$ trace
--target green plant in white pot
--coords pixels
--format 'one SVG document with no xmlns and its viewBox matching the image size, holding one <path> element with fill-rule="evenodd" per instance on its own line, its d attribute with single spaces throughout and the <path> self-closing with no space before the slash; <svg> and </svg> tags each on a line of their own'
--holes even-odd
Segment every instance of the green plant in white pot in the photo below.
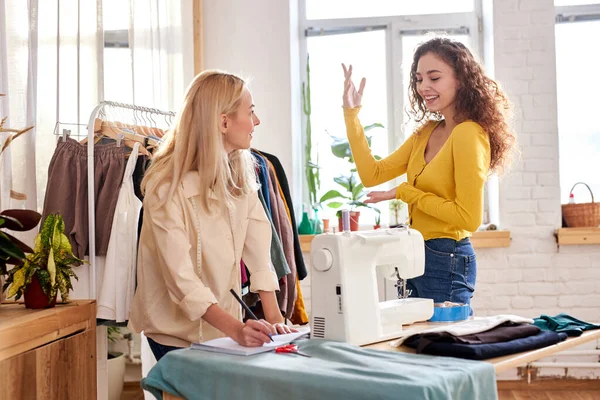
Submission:
<svg viewBox="0 0 600 400">
<path fill-rule="evenodd" d="M 330 190 L 321 197 L 320 203 L 334 209 L 339 209 L 336 213 L 339 221 L 339 229 L 342 230 L 341 211 L 342 207 L 350 210 L 350 230 L 358 230 L 358 225 L 360 213 L 357 208 L 366 208 L 371 209 L 378 213 L 380 212 L 377 208 L 369 205 L 362 201 L 367 192 L 359 179 L 349 143 L 347 138 L 334 136 L 329 134 L 333 141 L 331 145 L 331 151 L 337 157 L 345 160 L 349 163 L 350 169 L 348 173 L 340 175 L 334 178 L 334 182 L 341 186 L 344 190 Z M 383 124 L 376 123 L 363 127 L 365 132 L 375 128 L 383 128 Z M 371 145 L 371 136 L 366 136 L 369 146 Z M 377 159 L 382 159 L 378 156 L 373 156 Z"/>
</svg>

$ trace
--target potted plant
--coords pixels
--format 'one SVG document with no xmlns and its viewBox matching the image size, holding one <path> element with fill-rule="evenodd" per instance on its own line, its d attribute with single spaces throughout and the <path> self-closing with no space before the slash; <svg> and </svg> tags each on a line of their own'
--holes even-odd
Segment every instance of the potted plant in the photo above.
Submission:
<svg viewBox="0 0 600 400">
<path fill-rule="evenodd" d="M 120 400 L 125 379 L 126 365 L 126 358 L 124 352 L 108 351 L 107 358 L 108 382 L 108 400 Z M 120 328 L 109 326 L 107 329 L 107 338 L 109 343 L 113 344 L 126 337 L 121 334 Z"/>
<path fill-rule="evenodd" d="M 390 201 L 389 205 L 390 211 L 390 217 L 392 220 L 390 223 L 390 227 L 395 227 L 401 224 L 400 219 L 400 213 L 404 206 L 404 202 L 400 200 L 396 199 Z"/>
<path fill-rule="evenodd" d="M 378 209 L 362 202 L 361 199 L 365 196 L 366 192 L 356 173 L 356 169 L 350 146 L 347 138 L 334 136 L 328 133 L 332 139 L 331 150 L 336 157 L 346 160 L 350 165 L 350 172 L 334 178 L 334 181 L 345 189 L 344 193 L 334 189 L 327 192 L 320 198 L 320 203 L 328 202 L 326 206 L 336 209 L 345 206 L 350 209 L 350 228 L 352 232 L 358 230 L 360 213 L 356 208 L 370 208 L 374 210 L 379 214 L 380 212 Z M 379 122 L 363 127 L 365 132 L 375 128 L 384 128 Z M 338 227 L 341 232 L 342 228 L 341 210 L 337 210 L 336 214 L 338 218 Z M 366 136 L 370 147 L 372 136 Z M 374 158 L 380 159 L 379 155 Z"/>
<path fill-rule="evenodd" d="M 0 302 L 4 301 L 4 292 L 3 288 L 5 275 L 8 273 L 8 265 L 21 265 L 25 258 L 25 253 L 30 253 L 34 251 L 27 245 L 18 239 L 6 232 L 0 230 Z M 5 210 L 0 213 L 0 229 L 5 229 L 22 232 L 31 230 L 38 225 L 41 215 L 35 211 L 29 210 Z"/>
<path fill-rule="evenodd" d="M 374 230 L 376 230 L 380 228 L 382 226 L 380 225 L 381 215 L 379 211 L 375 216 L 375 225 L 373 227 Z"/>
<path fill-rule="evenodd" d="M 65 226 L 61 214 L 50 214 L 43 223 L 42 229 L 35 239 L 33 252 L 27 255 L 22 265 L 18 265 L 8 272 L 8 277 L 3 289 L 8 289 L 8 297 L 15 296 L 16 300 L 24 295 L 26 308 L 45 308 L 54 307 L 59 290 L 63 302 L 68 301 L 68 294 L 72 289 L 71 278 L 78 279 L 71 267 L 84 262 L 73 255 L 71 245 L 67 237 L 64 233 Z"/>
</svg>

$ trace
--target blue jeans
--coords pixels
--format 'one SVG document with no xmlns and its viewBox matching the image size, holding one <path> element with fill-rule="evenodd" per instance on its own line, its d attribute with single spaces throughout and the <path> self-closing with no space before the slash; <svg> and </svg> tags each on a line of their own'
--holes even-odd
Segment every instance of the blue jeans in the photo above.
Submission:
<svg viewBox="0 0 600 400">
<path fill-rule="evenodd" d="M 181 348 L 172 346 L 164 345 L 163 345 L 153 340 L 149 337 L 147 337 L 148 342 L 153 353 L 158 363 L 159 360 L 165 355 L 169 352 L 171 351 L 180 349 Z"/>
<path fill-rule="evenodd" d="M 425 270 L 424 275 L 407 280 L 407 289 L 412 290 L 411 297 L 430 298 L 436 303 L 447 301 L 466 304 L 470 304 L 474 291 L 476 276 L 476 254 L 468 237 L 459 241 L 445 238 L 425 240 Z"/>
</svg>

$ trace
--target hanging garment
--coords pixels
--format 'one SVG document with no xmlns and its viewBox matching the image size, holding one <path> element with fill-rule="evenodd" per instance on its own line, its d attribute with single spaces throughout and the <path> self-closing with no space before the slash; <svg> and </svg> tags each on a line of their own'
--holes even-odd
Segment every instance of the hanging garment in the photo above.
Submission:
<svg viewBox="0 0 600 400">
<path fill-rule="evenodd" d="M 133 173 L 136 165 L 140 143 L 135 143 L 127 163 L 121 186 L 119 190 L 117 203 L 112 224 L 112 228 L 107 253 L 106 262 L 97 304 L 97 314 L 98 318 L 114 320 L 118 322 L 123 322 L 129 319 L 129 313 L 135 289 L 136 279 L 136 268 L 139 214 L 142 207 L 142 203 L 135 193 L 133 181 Z"/>
<path fill-rule="evenodd" d="M 297 230 L 296 219 L 293 207 L 289 207 L 290 216 L 294 239 L 294 250 L 295 260 L 298 277 L 301 281 L 308 275 L 301 248 Z M 271 154 L 263 152 L 258 152 L 263 156 L 273 165 L 279 183 L 283 192 L 286 203 L 289 205 L 293 204 L 290 190 L 288 180 L 282 165 L 278 158 Z"/>
<path fill-rule="evenodd" d="M 251 152 L 257 163 L 257 177 L 260 184 L 260 192 L 262 193 L 266 207 L 267 213 L 270 214 L 271 212 L 271 204 L 270 197 L 268 189 L 268 174 L 267 170 L 266 161 L 259 154 L 254 151 Z"/>
<path fill-rule="evenodd" d="M 41 227 L 46 217 L 52 213 L 60 213 L 65 223 L 65 232 L 71 243 L 74 255 L 79 258 L 83 258 L 88 252 L 89 223 L 88 212 L 88 186 L 87 147 L 70 138 L 59 141 L 50 163 L 48 171 L 48 180 L 43 209 Z M 118 193 L 123 177 L 125 166 L 125 147 L 118 147 L 115 143 L 94 145 L 94 166 L 96 249 L 96 255 L 101 256 L 106 255 Z"/>
</svg>

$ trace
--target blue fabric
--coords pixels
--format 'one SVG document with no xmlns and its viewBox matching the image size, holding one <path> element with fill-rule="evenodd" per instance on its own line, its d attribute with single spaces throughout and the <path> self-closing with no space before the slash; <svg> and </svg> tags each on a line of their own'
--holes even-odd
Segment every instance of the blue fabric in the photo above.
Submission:
<svg viewBox="0 0 600 400">
<path fill-rule="evenodd" d="M 272 400 L 293 399 L 297 400 L 336 399 L 353 400 L 376 399 L 444 400 L 497 399 L 497 392 L 494 368 L 490 363 L 361 348 L 344 343 L 312 339 L 297 342 L 300 350 L 312 358 L 289 354 L 264 353 L 247 357 L 213 353 L 187 349 L 170 352 L 156 365 L 142 381 L 142 387 L 151 392 L 160 399 L 163 391 L 188 399 L 251 399 Z"/>
<path fill-rule="evenodd" d="M 475 252 L 468 237 L 459 241 L 446 238 L 425 240 L 425 273 L 421 276 L 407 280 L 407 289 L 412 290 L 411 297 L 430 298 L 436 303 L 442 303 L 446 301 L 465 304 L 470 304 L 474 291 L 477 270 Z"/>
<path fill-rule="evenodd" d="M 435 355 L 453 357 L 475 360 L 483 360 L 537 349 L 559 343 L 567 338 L 566 333 L 557 333 L 549 331 L 540 331 L 538 334 L 527 337 L 504 342 L 483 344 L 468 344 L 441 342 L 432 342 L 425 345 L 421 350 L 423 354 Z M 404 342 L 404 345 L 415 348 L 422 346 L 418 335 Z"/>
<path fill-rule="evenodd" d="M 261 186 L 260 190 L 263 195 L 264 200 L 268 211 L 268 215 L 272 215 L 270 200 L 269 187 L 268 181 L 269 177 L 266 162 L 260 155 L 253 151 L 251 152 L 254 157 L 256 161 L 258 166 L 258 170 L 257 175 Z"/>
<path fill-rule="evenodd" d="M 600 329 L 600 325 L 592 324 L 578 319 L 564 313 L 562 313 L 553 317 L 546 315 L 542 315 L 538 318 L 534 318 L 534 325 L 543 330 L 558 332 L 563 332 L 570 336 L 579 336 L 586 330 Z"/>
<path fill-rule="evenodd" d="M 148 337 L 147 338 L 148 342 L 152 352 L 157 361 L 160 361 L 161 358 L 169 352 L 172 351 L 180 349 L 179 347 L 170 346 L 166 345 L 163 345 L 155 341 Z"/>
</svg>

